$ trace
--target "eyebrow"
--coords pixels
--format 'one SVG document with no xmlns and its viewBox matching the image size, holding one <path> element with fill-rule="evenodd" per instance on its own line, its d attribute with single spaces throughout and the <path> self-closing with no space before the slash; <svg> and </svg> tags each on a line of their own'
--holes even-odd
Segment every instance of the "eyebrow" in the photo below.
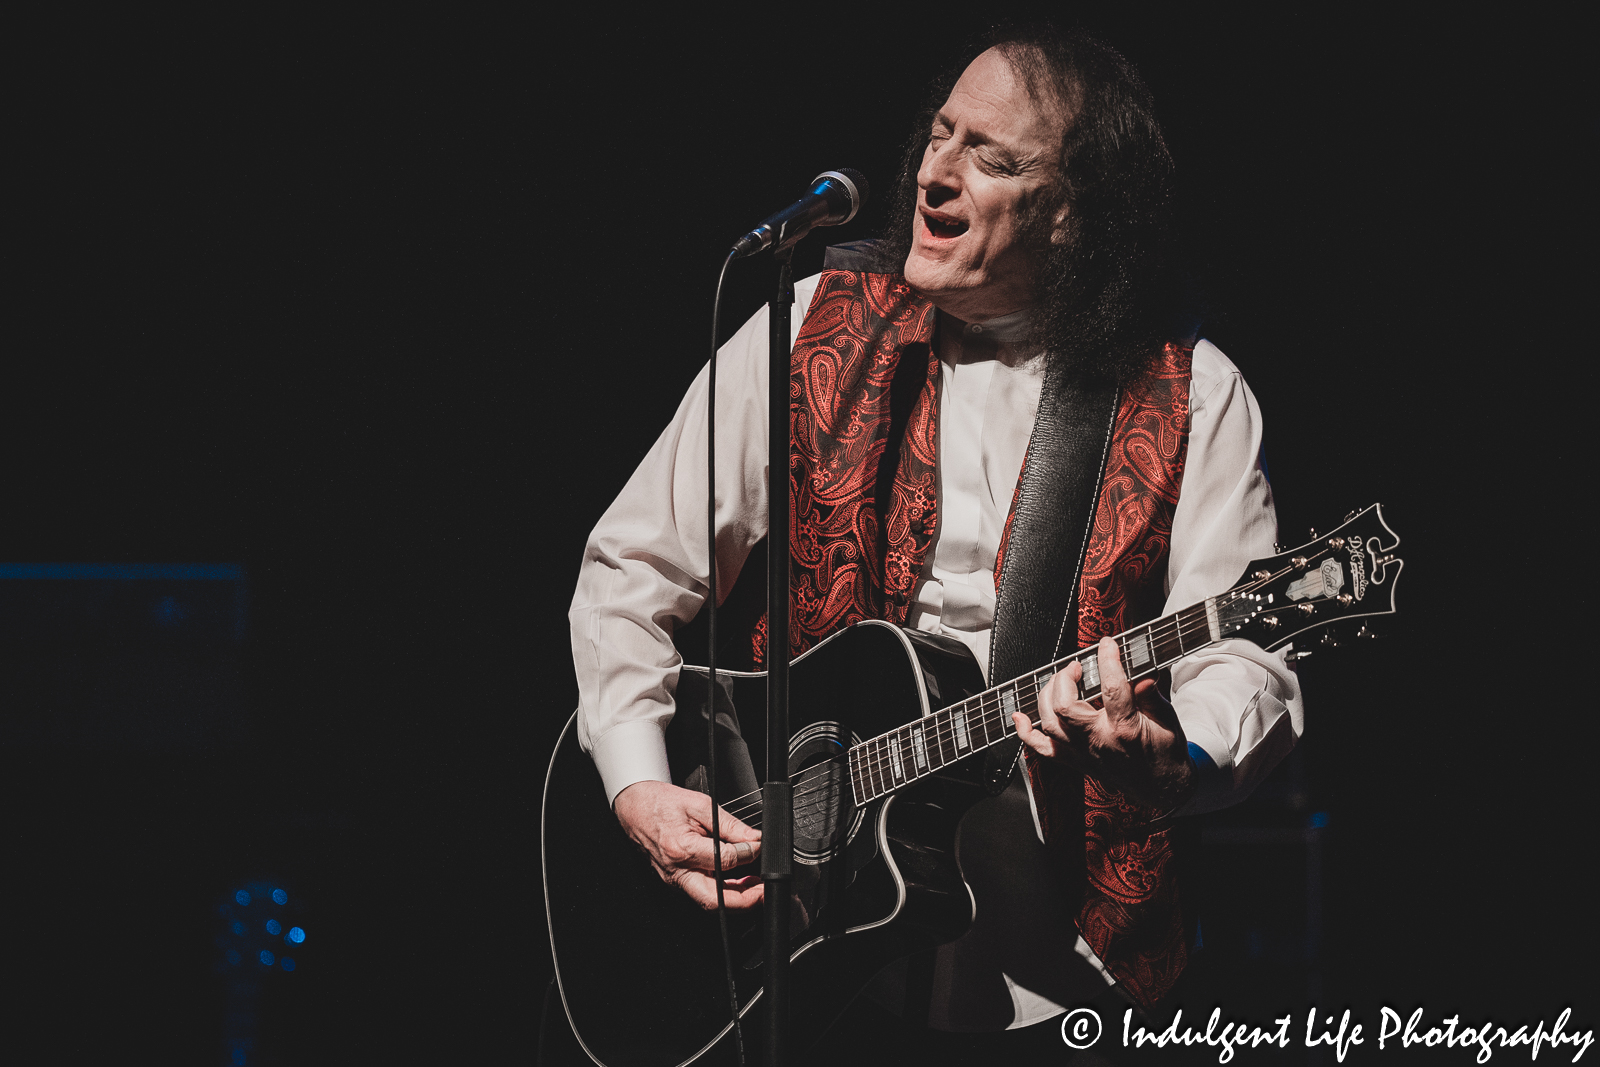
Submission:
<svg viewBox="0 0 1600 1067">
<path fill-rule="evenodd" d="M 986 146 L 995 152 L 1009 166 L 1021 169 L 1031 169 L 1039 164 L 1039 160 L 1025 155 L 1019 155 L 999 142 L 982 134 L 969 130 L 968 141 L 975 145 Z M 953 131 L 954 125 L 942 110 L 934 115 L 934 124 Z"/>
<path fill-rule="evenodd" d="M 1005 150 L 995 141 L 989 137 L 969 129 L 968 138 L 969 142 L 976 145 L 988 145 L 998 148 L 1009 157 L 1010 153 Z M 954 125 L 941 110 L 934 117 L 934 124 L 953 131 Z"/>
</svg>

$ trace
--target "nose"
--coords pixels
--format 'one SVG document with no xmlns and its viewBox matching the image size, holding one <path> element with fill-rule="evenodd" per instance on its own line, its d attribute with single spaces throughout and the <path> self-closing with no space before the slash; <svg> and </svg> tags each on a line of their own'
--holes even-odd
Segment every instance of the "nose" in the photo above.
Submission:
<svg viewBox="0 0 1600 1067">
<path fill-rule="evenodd" d="M 956 152 L 953 139 L 947 139 L 937 146 L 930 144 L 925 151 L 923 160 L 917 174 L 917 182 L 923 193 L 924 201 L 928 207 L 937 208 L 960 194 L 959 179 L 954 163 Z"/>
</svg>

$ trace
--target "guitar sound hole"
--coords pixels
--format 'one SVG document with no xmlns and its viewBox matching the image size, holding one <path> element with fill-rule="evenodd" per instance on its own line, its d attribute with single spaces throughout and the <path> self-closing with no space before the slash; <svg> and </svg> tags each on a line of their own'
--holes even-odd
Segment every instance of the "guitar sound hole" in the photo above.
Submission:
<svg viewBox="0 0 1600 1067">
<path fill-rule="evenodd" d="M 853 838 L 862 821 L 862 813 L 853 806 L 847 777 L 849 748 L 860 740 L 847 734 L 839 723 L 816 721 L 791 739 L 789 767 L 794 787 L 794 853 L 797 862 L 812 865 L 820 864 L 836 855 L 841 847 Z"/>
</svg>

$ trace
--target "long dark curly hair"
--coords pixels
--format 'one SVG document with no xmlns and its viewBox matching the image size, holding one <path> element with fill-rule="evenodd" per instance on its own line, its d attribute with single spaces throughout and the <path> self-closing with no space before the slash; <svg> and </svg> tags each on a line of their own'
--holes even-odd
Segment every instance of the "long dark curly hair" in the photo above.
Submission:
<svg viewBox="0 0 1600 1067">
<path fill-rule="evenodd" d="M 1020 222 L 1025 241 L 1039 266 L 1034 321 L 1035 341 L 1087 379 L 1131 381 L 1146 371 L 1164 343 L 1192 334 L 1195 317 L 1174 249 L 1174 164 L 1154 114 L 1150 92 L 1132 66 L 1117 51 L 1085 33 L 1035 26 L 997 30 L 982 44 L 998 49 L 1037 100 L 1043 98 L 1064 116 L 1057 181 Z M 880 269 L 901 271 L 909 254 L 918 194 L 916 175 L 929 140 L 932 121 L 967 63 L 937 78 L 907 146 L 885 233 L 875 249 Z M 1063 207 L 1067 208 L 1064 241 L 1052 240 Z"/>
</svg>

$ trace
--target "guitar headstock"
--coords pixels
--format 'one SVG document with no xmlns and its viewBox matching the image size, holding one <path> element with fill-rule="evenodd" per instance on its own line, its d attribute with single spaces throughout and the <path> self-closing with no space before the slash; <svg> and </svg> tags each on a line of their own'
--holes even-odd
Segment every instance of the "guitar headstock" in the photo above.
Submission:
<svg viewBox="0 0 1600 1067">
<path fill-rule="evenodd" d="M 1336 529 L 1294 549 L 1253 562 L 1232 590 L 1216 598 L 1217 621 L 1223 637 L 1242 636 L 1270 650 L 1304 633 L 1351 620 L 1395 613 L 1395 587 L 1404 562 L 1394 554 L 1400 539 L 1384 521 L 1379 503 L 1352 514 Z"/>
</svg>

